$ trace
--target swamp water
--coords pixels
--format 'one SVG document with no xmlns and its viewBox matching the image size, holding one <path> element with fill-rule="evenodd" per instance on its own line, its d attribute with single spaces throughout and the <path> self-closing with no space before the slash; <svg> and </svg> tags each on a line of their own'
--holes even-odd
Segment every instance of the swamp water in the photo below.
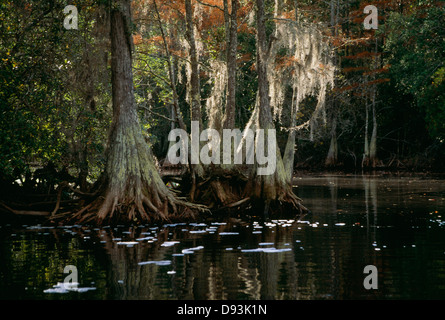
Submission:
<svg viewBox="0 0 445 320">
<path fill-rule="evenodd" d="M 0 299 L 232 299 L 445 299 L 445 180 L 410 177 L 332 176 L 297 177 L 295 192 L 312 212 L 300 220 L 240 221 L 227 220 L 127 227 L 121 226 L 97 228 L 79 225 L 52 227 L 35 224 L 0 223 Z M 366 265 L 375 265 L 378 271 L 378 290 L 366 290 L 362 284 L 366 276 L 363 271 Z M 62 286 L 69 273 L 64 273 L 65 266 L 74 266 L 77 271 L 79 285 L 72 288 Z"/>
</svg>

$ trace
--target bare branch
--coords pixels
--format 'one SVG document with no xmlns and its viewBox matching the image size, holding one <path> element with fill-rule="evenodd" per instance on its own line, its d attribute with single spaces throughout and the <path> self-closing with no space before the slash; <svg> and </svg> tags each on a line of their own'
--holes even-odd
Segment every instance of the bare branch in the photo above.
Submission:
<svg viewBox="0 0 445 320">
<path fill-rule="evenodd" d="M 195 0 L 202 5 L 203 5 L 214 8 L 221 10 L 223 13 L 224 11 L 224 9 L 216 5 L 208 4 L 210 3 L 205 3 L 199 0 Z"/>
<path fill-rule="evenodd" d="M 160 117 L 171 122 L 177 123 L 178 121 L 176 119 L 172 119 L 166 116 L 156 112 L 145 106 L 138 106 L 141 108 L 149 112 L 158 117 Z"/>
</svg>

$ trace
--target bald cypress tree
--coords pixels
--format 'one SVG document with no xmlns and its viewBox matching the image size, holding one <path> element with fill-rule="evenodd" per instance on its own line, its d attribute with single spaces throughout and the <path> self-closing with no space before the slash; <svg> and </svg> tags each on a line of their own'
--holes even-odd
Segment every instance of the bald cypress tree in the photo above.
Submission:
<svg viewBox="0 0 445 320">
<path fill-rule="evenodd" d="M 97 198 L 74 216 L 84 220 L 95 220 L 99 222 L 112 219 L 116 221 L 152 220 L 167 220 L 173 217 L 191 214 L 195 209 L 204 207 L 191 204 L 178 198 L 164 183 L 159 174 L 155 165 L 155 161 L 150 148 L 143 137 L 134 96 L 134 90 L 132 64 L 132 36 L 130 28 L 131 24 L 131 0 L 117 0 L 112 2 L 110 19 L 111 27 L 111 61 L 113 117 L 108 140 L 107 159 L 105 170 L 100 181 L 97 193 Z"/>
</svg>

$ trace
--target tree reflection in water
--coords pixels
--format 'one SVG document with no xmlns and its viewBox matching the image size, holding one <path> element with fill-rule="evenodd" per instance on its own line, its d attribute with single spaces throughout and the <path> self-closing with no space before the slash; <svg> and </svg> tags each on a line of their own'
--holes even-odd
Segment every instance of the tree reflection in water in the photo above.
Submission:
<svg viewBox="0 0 445 320">
<path fill-rule="evenodd" d="M 298 179 L 295 191 L 313 212 L 301 221 L 272 220 L 264 223 L 232 220 L 213 222 L 137 226 L 129 227 L 121 226 L 98 228 L 83 226 L 47 227 L 20 222 L 9 225 L 2 223 L 0 230 L 0 250 L 2 262 L 0 266 L 0 299 L 218 299 L 352 299 L 397 298 L 440 298 L 445 296 L 445 288 L 439 280 L 445 278 L 444 231 L 445 225 L 441 217 L 445 208 L 445 187 L 442 180 L 405 178 L 385 178 L 370 176 L 322 176 Z M 86 292 L 43 293 L 64 279 L 63 269 L 67 265 L 77 266 L 80 287 L 93 287 L 97 289 Z M 379 290 L 365 290 L 363 286 L 363 268 L 371 263 L 379 270 Z"/>
</svg>

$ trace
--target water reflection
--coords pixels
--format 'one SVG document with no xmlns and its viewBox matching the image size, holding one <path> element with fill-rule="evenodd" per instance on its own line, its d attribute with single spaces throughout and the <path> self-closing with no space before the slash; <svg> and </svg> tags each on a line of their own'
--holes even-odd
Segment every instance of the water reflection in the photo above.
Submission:
<svg viewBox="0 0 445 320">
<path fill-rule="evenodd" d="M 195 223 L 152 225 L 128 227 L 123 226 L 96 228 L 86 226 L 48 227 L 21 224 L 1 225 L 0 232 L 1 265 L 0 270 L 0 299 L 266 299 L 338 299 L 445 298 L 445 223 L 441 220 L 445 207 L 445 187 L 443 180 L 404 178 L 382 178 L 370 176 L 323 176 L 296 179 L 296 191 L 313 213 L 302 221 L 274 220 L 268 222 L 231 220 Z M 89 292 L 45 293 L 47 289 L 64 280 L 63 267 L 74 264 L 78 269 L 80 286 L 96 288 Z M 379 290 L 365 290 L 363 286 L 363 268 L 370 263 L 379 269 Z"/>
</svg>

